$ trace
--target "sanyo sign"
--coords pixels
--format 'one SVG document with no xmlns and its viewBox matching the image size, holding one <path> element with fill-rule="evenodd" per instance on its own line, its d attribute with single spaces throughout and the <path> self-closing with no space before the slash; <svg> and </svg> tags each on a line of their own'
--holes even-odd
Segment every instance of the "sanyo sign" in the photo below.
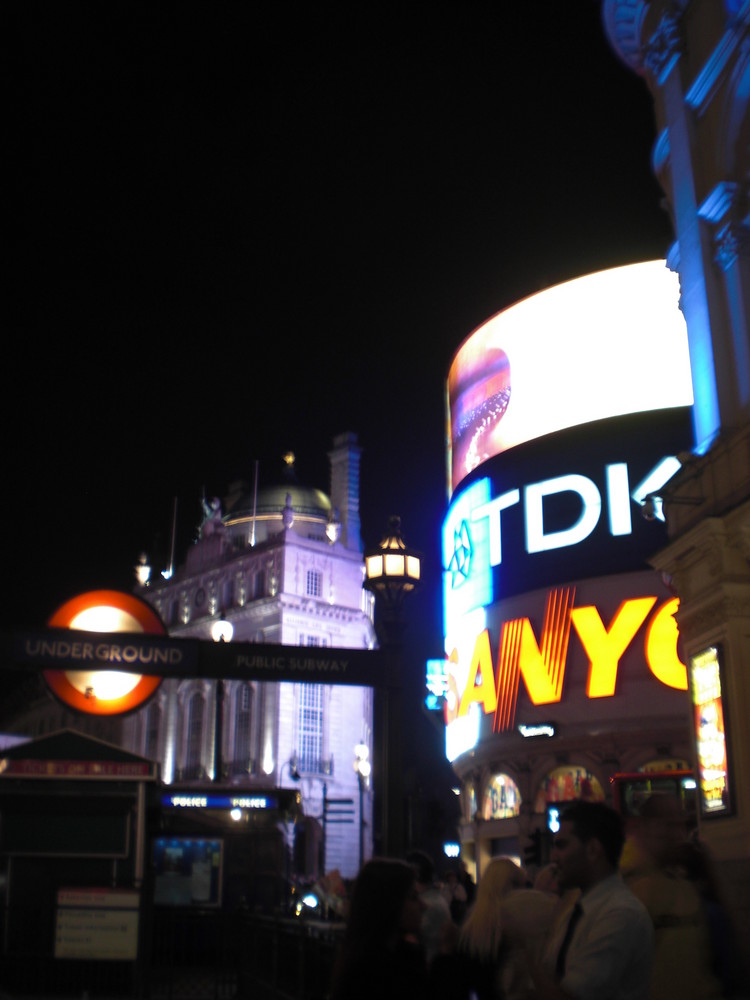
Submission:
<svg viewBox="0 0 750 1000">
<path fill-rule="evenodd" d="M 638 676 L 624 679 L 642 718 L 659 709 L 659 690 L 687 691 L 687 671 L 678 651 L 679 631 L 674 617 L 679 605 L 678 599 L 658 592 L 654 574 L 640 573 L 609 580 L 607 584 L 594 580 L 547 591 L 542 614 L 539 595 L 526 595 L 506 604 L 507 611 L 495 628 L 487 619 L 499 617 L 495 609 L 482 609 L 467 616 L 446 642 L 447 656 L 445 693 L 446 751 L 450 760 L 477 744 L 481 717 L 490 717 L 495 734 L 515 728 L 520 690 L 525 692 L 520 718 L 523 723 L 535 721 L 534 708 L 562 703 L 573 692 L 577 693 L 566 711 L 579 718 L 591 714 L 591 701 L 619 698 L 622 686 L 621 666 L 624 659 Z M 612 611 L 612 595 L 629 585 L 629 594 Z M 538 609 L 536 614 L 523 614 L 523 607 Z"/>
</svg>

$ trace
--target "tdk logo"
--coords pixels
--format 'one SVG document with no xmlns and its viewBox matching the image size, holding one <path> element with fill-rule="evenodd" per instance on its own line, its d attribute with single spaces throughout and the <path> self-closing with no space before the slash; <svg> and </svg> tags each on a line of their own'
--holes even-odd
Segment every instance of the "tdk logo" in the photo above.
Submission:
<svg viewBox="0 0 750 1000">
<path fill-rule="evenodd" d="M 601 487 L 590 478 L 579 474 L 562 475 L 512 489 L 491 498 L 489 479 L 481 480 L 469 487 L 452 508 L 446 526 L 451 525 L 452 541 L 444 534 L 447 572 L 452 590 L 463 587 L 480 561 L 478 540 L 486 541 L 486 556 L 490 566 L 499 566 L 503 560 L 503 513 L 521 504 L 523 511 L 525 551 L 530 555 L 576 545 L 590 536 L 605 516 L 609 534 L 614 537 L 631 535 L 633 502 L 641 504 L 645 497 L 661 487 L 677 470 L 680 464 L 676 458 L 661 460 L 636 488 L 631 489 L 627 463 L 606 464 Z M 546 501 L 562 494 L 569 494 L 576 500 L 574 506 L 578 513 L 573 522 L 553 530 L 545 522 Z"/>
</svg>

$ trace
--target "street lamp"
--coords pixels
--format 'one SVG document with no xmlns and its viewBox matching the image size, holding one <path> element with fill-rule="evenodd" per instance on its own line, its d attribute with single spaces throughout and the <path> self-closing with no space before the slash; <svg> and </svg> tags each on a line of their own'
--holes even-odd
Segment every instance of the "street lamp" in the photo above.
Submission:
<svg viewBox="0 0 750 1000">
<path fill-rule="evenodd" d="M 368 550 L 365 554 L 365 588 L 382 598 L 389 607 L 400 605 L 404 595 L 414 590 L 420 581 L 421 571 L 421 557 L 419 553 L 407 547 L 401 534 L 401 522 L 399 516 L 390 516 L 387 533 L 374 549 Z"/>
<path fill-rule="evenodd" d="M 404 627 L 403 610 L 404 596 L 416 590 L 421 578 L 421 555 L 407 546 L 401 534 L 401 517 L 391 516 L 386 534 L 375 548 L 365 552 L 365 573 L 364 588 L 373 593 L 382 603 L 376 602 L 376 631 L 386 656 L 385 682 L 378 685 L 374 691 L 375 722 L 374 727 L 374 756 L 377 763 L 378 780 L 376 790 L 374 831 L 379 839 L 379 853 L 400 856 L 403 840 L 402 819 L 403 815 L 402 784 L 401 714 L 402 708 L 401 676 L 403 672 L 402 645 Z"/>
<path fill-rule="evenodd" d="M 364 861 L 364 830 L 363 813 L 364 791 L 368 786 L 371 767 L 369 760 L 369 747 L 364 743 L 358 743 L 354 749 L 355 757 L 353 765 L 358 777 L 359 791 L 359 869 L 361 869 Z"/>
</svg>

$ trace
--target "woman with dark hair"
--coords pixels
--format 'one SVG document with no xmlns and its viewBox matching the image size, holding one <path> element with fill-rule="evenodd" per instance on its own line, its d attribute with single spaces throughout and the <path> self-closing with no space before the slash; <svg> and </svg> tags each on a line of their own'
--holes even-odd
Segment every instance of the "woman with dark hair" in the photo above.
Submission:
<svg viewBox="0 0 750 1000">
<path fill-rule="evenodd" d="M 423 905 L 420 899 L 413 868 L 404 862 L 390 859 L 372 859 L 363 866 L 353 888 L 345 936 L 334 969 L 330 1000 L 420 1000 L 427 997 L 427 974 L 424 954 L 419 942 Z"/>
</svg>

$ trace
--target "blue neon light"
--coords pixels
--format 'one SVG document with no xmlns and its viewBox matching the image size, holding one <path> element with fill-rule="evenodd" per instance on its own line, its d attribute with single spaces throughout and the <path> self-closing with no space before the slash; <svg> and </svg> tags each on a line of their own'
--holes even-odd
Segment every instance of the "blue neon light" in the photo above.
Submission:
<svg viewBox="0 0 750 1000">
<path fill-rule="evenodd" d="M 267 795 L 227 795 L 184 793 L 176 793 L 162 795 L 162 805 L 169 808 L 238 809 L 265 810 L 278 808 L 278 801 L 275 797 Z"/>
<path fill-rule="evenodd" d="M 460 619 L 470 611 L 489 605 L 493 600 L 492 568 L 490 562 L 489 519 L 485 517 L 473 522 L 471 518 L 472 511 L 481 505 L 489 502 L 491 495 L 490 480 L 486 477 L 470 485 L 452 504 L 444 521 L 442 537 L 443 557 L 444 626 L 445 634 L 449 634 Z"/>
</svg>

